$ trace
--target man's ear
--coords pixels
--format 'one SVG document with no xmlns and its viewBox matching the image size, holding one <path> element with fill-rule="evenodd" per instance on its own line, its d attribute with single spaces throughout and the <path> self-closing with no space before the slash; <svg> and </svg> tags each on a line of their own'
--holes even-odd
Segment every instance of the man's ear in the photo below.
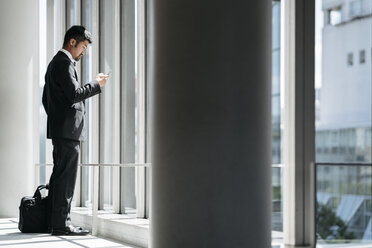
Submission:
<svg viewBox="0 0 372 248">
<path fill-rule="evenodd" d="M 72 38 L 71 37 L 69 44 L 74 47 L 76 46 L 76 40 Z"/>
</svg>

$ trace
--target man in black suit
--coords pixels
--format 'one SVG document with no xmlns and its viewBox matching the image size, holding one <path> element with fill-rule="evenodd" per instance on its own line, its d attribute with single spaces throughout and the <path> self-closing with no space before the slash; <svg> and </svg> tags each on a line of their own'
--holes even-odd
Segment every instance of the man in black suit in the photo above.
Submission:
<svg viewBox="0 0 372 248">
<path fill-rule="evenodd" d="M 108 76 L 101 73 L 97 75 L 95 80 L 82 86 L 79 82 L 75 66 L 77 61 L 83 56 L 88 46 L 91 42 L 91 34 L 82 26 L 73 26 L 65 33 L 63 48 L 57 53 L 49 64 L 47 70 L 45 77 L 45 84 L 43 94 L 43 104 L 48 117 L 47 122 L 47 138 L 52 139 L 53 147 L 53 161 L 54 165 L 52 174 L 49 181 L 48 206 L 48 214 L 50 222 L 51 235 L 85 235 L 90 232 L 79 227 L 74 227 L 71 223 L 70 215 L 71 201 L 73 197 L 77 174 L 78 163 L 80 148 L 80 141 L 84 141 L 84 124 L 85 104 L 84 100 L 101 92 L 101 88 L 107 83 Z"/>
</svg>

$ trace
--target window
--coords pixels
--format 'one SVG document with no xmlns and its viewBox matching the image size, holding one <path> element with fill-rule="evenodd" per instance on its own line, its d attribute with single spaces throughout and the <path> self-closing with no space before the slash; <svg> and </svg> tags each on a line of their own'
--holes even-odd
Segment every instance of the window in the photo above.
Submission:
<svg viewBox="0 0 372 248">
<path fill-rule="evenodd" d="M 347 64 L 348 66 L 352 66 L 353 64 L 353 53 L 348 53 L 347 56 Z"/>
<path fill-rule="evenodd" d="M 135 64 L 136 56 L 135 52 L 136 42 L 135 34 L 136 30 L 135 19 L 135 1 L 122 1 L 121 10 L 121 27 L 120 32 L 122 33 L 121 48 L 121 70 L 122 74 L 121 79 L 121 146 L 121 163 L 137 163 L 136 154 L 138 154 L 138 144 L 137 140 L 138 130 L 138 122 L 136 119 L 138 115 L 137 98 L 138 100 L 138 85 L 136 82 Z M 120 193 L 121 205 L 120 213 L 134 213 L 137 208 L 136 179 L 136 168 L 122 168 L 120 173 L 121 179 Z"/>
<path fill-rule="evenodd" d="M 86 120 L 85 124 L 86 130 L 85 138 L 86 136 L 86 141 L 82 143 L 81 148 L 81 163 L 93 163 L 92 155 L 92 133 L 93 129 L 92 125 L 93 109 L 93 99 L 91 98 L 85 101 L 86 105 Z M 86 167 L 81 169 L 82 176 L 81 177 L 81 207 L 91 207 L 92 203 L 92 186 L 93 168 Z M 82 73 L 81 74 L 81 82 L 89 82 L 93 80 L 93 59 L 96 60 L 95 55 L 92 51 L 94 46 L 98 45 L 94 43 L 88 47 L 86 54 L 82 57 L 81 62 Z M 84 9 L 81 14 L 82 14 L 82 23 L 94 36 L 95 34 L 93 28 L 93 11 L 92 0 L 87 0 L 83 2 L 82 9 Z"/>
<path fill-rule="evenodd" d="M 336 7 L 338 8 L 335 8 L 328 10 L 328 16 L 329 24 L 332 25 L 336 25 L 341 23 L 342 21 L 342 8 L 340 7 Z"/>
<path fill-rule="evenodd" d="M 359 62 L 360 64 L 364 64 L 366 61 L 365 55 L 365 53 L 366 55 L 365 50 L 361 50 L 359 53 Z"/>
<path fill-rule="evenodd" d="M 66 6 L 66 10 L 70 10 L 66 12 L 66 27 L 65 25 L 66 30 L 63 30 L 63 36 L 65 32 L 65 31 L 74 25 L 80 25 L 81 21 L 80 10 L 80 1 L 76 0 L 68 0 L 65 2 Z M 71 206 L 77 206 L 81 204 L 81 200 L 80 189 L 81 186 L 80 181 L 80 175 L 81 171 L 79 168 L 78 173 L 78 177 L 75 189 L 75 191 Z M 81 64 L 77 63 L 76 69 L 79 80 L 80 78 L 80 83 L 83 84 L 87 82 L 81 82 Z M 82 151 L 80 155 L 84 153 Z"/>
<path fill-rule="evenodd" d="M 120 92 L 121 85 L 120 76 L 120 69 L 118 70 L 120 63 L 120 34 L 118 29 L 119 25 L 117 17 L 117 1 L 101 1 L 99 6 L 100 10 L 100 63 L 99 67 L 100 71 L 106 73 L 111 71 L 110 78 L 100 94 L 100 120 L 99 139 L 100 146 L 99 150 L 100 154 L 100 163 L 105 164 L 116 164 L 120 163 Z M 100 208 L 113 211 L 118 213 L 119 189 L 119 168 L 107 167 L 100 167 Z"/>
<path fill-rule="evenodd" d="M 350 6 L 349 8 L 350 14 L 350 18 L 352 18 L 357 17 L 362 15 L 362 2 L 361 0 L 358 0 L 350 2 Z"/>
<path fill-rule="evenodd" d="M 369 0 L 356 0 L 351 2 L 350 1 L 349 10 L 349 15 L 350 19 L 358 18 L 367 16 L 371 14 L 372 12 L 372 2 Z"/>
<path fill-rule="evenodd" d="M 139 128 L 139 117 L 143 123 L 143 109 L 139 107 L 139 94 L 143 94 L 145 87 L 138 87 L 139 72 L 136 64 L 139 55 L 136 51 L 138 40 L 136 39 L 137 31 L 136 13 L 138 1 L 119 1 L 67 0 L 65 6 L 67 15 L 65 21 L 67 29 L 72 25 L 81 23 L 93 34 L 93 44 L 88 47 L 88 51 L 81 61 L 81 83 L 90 82 L 98 72 L 106 72 L 111 71 L 110 79 L 99 96 L 92 97 L 86 101 L 86 141 L 81 144 L 81 163 L 86 164 L 129 164 L 139 163 L 138 156 L 144 149 L 139 147 L 147 144 L 139 141 L 139 137 L 144 137 L 144 130 Z M 143 183 L 137 168 L 124 168 L 105 166 L 100 168 L 99 189 L 99 209 L 114 213 L 133 214 L 138 214 L 138 196 L 144 197 L 144 186 L 139 186 Z M 92 207 L 93 167 L 82 167 L 75 193 L 75 206 Z M 66 30 L 60 30 L 63 35 Z M 144 217 L 143 213 L 138 217 Z"/>
<path fill-rule="evenodd" d="M 316 147 L 322 147 L 324 150 L 316 149 L 316 194 L 318 206 L 317 211 L 317 238 L 319 243 L 343 243 L 352 241 L 361 242 L 371 241 L 371 214 L 367 207 L 372 196 L 372 173 L 371 158 L 372 144 L 371 136 L 372 128 L 372 89 L 371 66 L 358 67 L 358 64 L 370 63 L 366 58 L 366 48 L 371 47 L 372 42 L 370 34 L 372 21 L 371 17 L 355 18 L 354 17 L 363 15 L 363 4 L 368 2 L 363 0 L 341 0 L 340 3 L 349 4 L 347 13 L 342 12 L 342 7 L 327 9 L 329 19 L 323 23 L 333 25 L 324 27 L 317 25 L 315 40 L 321 48 L 321 52 L 316 54 L 315 61 L 315 68 L 320 68 L 317 85 L 320 94 L 317 99 L 318 109 L 318 118 L 316 122 Z M 331 4 L 331 1 L 319 1 L 320 5 Z M 316 15 L 317 19 L 322 18 L 321 13 Z"/>
<path fill-rule="evenodd" d="M 281 119 L 282 113 L 280 85 L 280 52 L 281 48 L 280 41 L 280 34 L 281 30 L 280 27 L 281 23 L 280 16 L 281 14 L 280 1 L 273 1 L 272 4 L 272 165 L 273 163 L 272 172 L 272 220 L 273 242 L 280 242 L 280 238 L 273 234 L 276 232 L 283 233 L 283 205 L 282 200 L 283 170 L 280 164 L 282 163 L 282 140 Z"/>
</svg>

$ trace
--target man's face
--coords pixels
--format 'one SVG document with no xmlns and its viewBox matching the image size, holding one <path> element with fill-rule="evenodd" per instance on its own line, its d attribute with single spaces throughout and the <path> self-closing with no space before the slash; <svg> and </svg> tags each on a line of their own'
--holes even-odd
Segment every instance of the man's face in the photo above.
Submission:
<svg viewBox="0 0 372 248">
<path fill-rule="evenodd" d="M 76 44 L 76 40 L 71 38 L 70 43 L 72 46 L 71 45 L 71 50 L 70 52 L 73 58 L 77 61 L 79 61 L 83 55 L 84 55 L 87 48 L 89 44 L 89 41 L 87 40 L 85 40 Z"/>
</svg>

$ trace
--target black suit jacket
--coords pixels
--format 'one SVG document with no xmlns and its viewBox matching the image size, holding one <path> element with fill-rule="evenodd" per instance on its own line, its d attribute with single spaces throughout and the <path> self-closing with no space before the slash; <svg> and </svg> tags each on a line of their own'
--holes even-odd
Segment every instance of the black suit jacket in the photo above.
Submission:
<svg viewBox="0 0 372 248">
<path fill-rule="evenodd" d="M 84 100 L 101 92 L 100 86 L 97 80 L 91 82 L 86 84 L 82 87 L 78 81 L 77 75 L 73 64 L 66 54 L 60 51 L 59 51 L 49 63 L 45 77 L 45 83 L 42 100 L 44 108 L 48 116 L 47 123 L 47 138 L 51 139 L 56 138 L 62 138 L 80 141 L 84 140 L 84 121 L 85 107 Z"/>
</svg>

